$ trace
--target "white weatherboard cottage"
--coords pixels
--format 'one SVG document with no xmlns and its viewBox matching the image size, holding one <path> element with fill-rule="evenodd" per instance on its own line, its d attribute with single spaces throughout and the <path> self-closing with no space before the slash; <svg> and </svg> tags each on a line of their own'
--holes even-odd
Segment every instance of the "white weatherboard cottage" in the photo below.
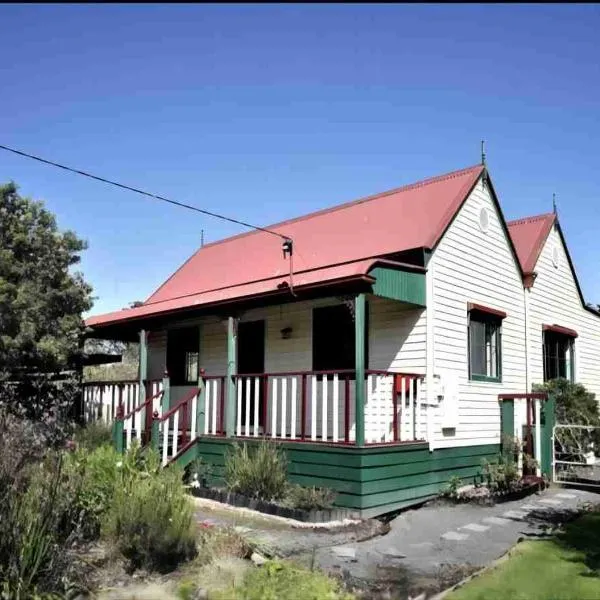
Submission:
<svg viewBox="0 0 600 600">
<path fill-rule="evenodd" d="M 145 432 L 147 443 L 152 422 L 164 461 L 188 462 L 199 455 L 221 469 L 224 451 L 233 439 L 273 438 L 286 445 L 290 458 L 290 477 L 300 483 L 333 487 L 338 493 L 338 504 L 367 516 L 416 503 L 436 493 L 452 474 L 467 480 L 478 473 L 481 460 L 498 452 L 502 427 L 499 395 L 527 394 L 535 383 L 559 376 L 570 377 L 600 395 L 600 314 L 585 305 L 555 214 L 506 223 L 486 167 L 476 166 L 268 227 L 286 241 L 262 231 L 244 234 L 202 247 L 141 306 L 88 319 L 94 337 L 142 341 L 139 382 L 113 386 L 89 384 L 85 392 L 87 405 L 112 420 L 121 405 L 126 441 Z M 516 410 L 514 430 L 518 436 L 528 417 L 522 409 Z M 536 428 L 535 455 L 540 458 L 540 432 Z M 534 421 L 540 423 L 540 401 L 536 403 Z"/>
</svg>

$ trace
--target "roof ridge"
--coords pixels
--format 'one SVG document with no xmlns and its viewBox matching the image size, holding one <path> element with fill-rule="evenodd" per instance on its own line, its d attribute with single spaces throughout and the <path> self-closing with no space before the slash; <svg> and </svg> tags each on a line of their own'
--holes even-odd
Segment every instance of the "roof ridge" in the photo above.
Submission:
<svg viewBox="0 0 600 600">
<path fill-rule="evenodd" d="M 507 223 L 508 226 L 515 225 L 519 225 L 538 221 L 543 220 L 549 217 L 554 217 L 554 213 L 542 213 L 544 214 L 535 215 L 509 221 Z"/>
</svg>

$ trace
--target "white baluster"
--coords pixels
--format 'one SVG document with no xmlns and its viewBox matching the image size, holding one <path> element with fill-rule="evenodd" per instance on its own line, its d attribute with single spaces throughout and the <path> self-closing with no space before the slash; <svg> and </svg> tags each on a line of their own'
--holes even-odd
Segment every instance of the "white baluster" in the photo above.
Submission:
<svg viewBox="0 0 600 600">
<path fill-rule="evenodd" d="M 175 457 L 177 454 L 178 446 L 179 424 L 179 409 L 173 414 L 173 432 L 172 453 L 172 457 Z"/>
<path fill-rule="evenodd" d="M 297 377 L 293 375 L 291 382 L 291 426 L 290 435 L 291 439 L 296 439 L 296 430 L 297 408 Z"/>
<path fill-rule="evenodd" d="M 190 433 L 190 441 L 196 439 L 197 435 L 196 434 L 197 409 L 198 396 L 197 394 L 193 396 L 191 404 L 191 417 L 190 422 L 191 420 Z"/>
<path fill-rule="evenodd" d="M 284 438 L 287 436 L 287 425 L 286 421 L 287 415 L 287 377 L 283 377 L 281 381 L 281 393 L 282 397 L 281 404 L 281 437 Z"/>
<path fill-rule="evenodd" d="M 162 422 L 163 432 L 163 436 L 162 459 L 162 466 L 166 465 L 168 461 L 168 450 L 169 432 L 170 416 Z"/>
<path fill-rule="evenodd" d="M 127 451 L 131 446 L 132 434 L 132 416 L 130 416 L 126 419 L 125 420 L 124 425 L 126 433 L 126 447 Z"/>
<path fill-rule="evenodd" d="M 142 416 L 142 414 L 143 410 L 139 410 L 134 413 L 134 426 L 136 433 L 136 439 L 140 440 L 141 438 Z"/>
<path fill-rule="evenodd" d="M 406 419 L 406 379 L 404 376 L 400 376 L 401 393 L 400 412 L 400 416 L 399 429 L 401 441 L 406 441 L 407 439 L 405 427 Z"/>
<path fill-rule="evenodd" d="M 272 381 L 272 401 L 271 408 L 272 426 L 271 437 L 276 439 L 277 435 L 276 429 L 277 427 L 277 405 L 278 401 L 277 394 L 277 379 L 275 376 Z"/>
<path fill-rule="evenodd" d="M 259 427 L 259 413 L 260 391 L 260 378 L 256 376 L 254 384 L 255 387 L 254 392 L 254 411 L 253 418 L 254 420 L 253 425 L 254 437 L 258 437 Z"/>
<path fill-rule="evenodd" d="M 311 438 L 313 441 L 316 440 L 317 419 L 317 387 L 318 383 L 316 374 L 312 376 L 311 397 Z"/>
<path fill-rule="evenodd" d="M 236 378 L 237 392 L 237 404 L 236 427 L 237 436 L 241 436 L 242 426 L 242 417 L 241 413 L 242 403 L 242 396 L 243 378 Z"/>
<path fill-rule="evenodd" d="M 339 377 L 337 373 L 333 377 L 333 397 L 332 416 L 333 420 L 332 425 L 332 439 L 334 443 L 338 442 L 339 432 Z"/>
<path fill-rule="evenodd" d="M 205 435 L 209 434 L 210 430 L 210 419 L 209 417 L 211 413 L 212 403 L 212 387 L 213 381 L 209 379 L 210 380 L 205 380 L 205 384 L 204 397 L 205 401 L 204 410 L 204 433 Z"/>
<path fill-rule="evenodd" d="M 326 442 L 328 438 L 328 420 L 327 422 L 328 414 L 328 375 L 324 374 L 322 378 L 321 385 L 321 394 L 322 412 L 321 421 L 322 419 L 321 428 L 321 439 Z"/>
<path fill-rule="evenodd" d="M 368 442 L 377 442 L 377 430 L 375 423 L 377 413 L 376 390 L 373 385 L 374 381 L 376 383 L 373 375 L 367 375 L 367 411 L 365 427 L 365 437 Z"/>
<path fill-rule="evenodd" d="M 213 393 L 212 404 L 211 409 L 212 407 L 212 414 L 211 433 L 214 435 L 217 431 L 217 414 L 218 398 L 218 394 L 219 380 L 215 379 L 212 383 L 213 383 L 212 389 Z M 205 419 L 208 421 L 208 418 Z"/>
<path fill-rule="evenodd" d="M 534 420 L 535 424 L 535 450 L 534 448 L 535 459 L 537 462 L 536 475 L 539 476 L 541 475 L 541 411 L 541 399 L 533 399 L 534 404 L 535 418 Z"/>
<path fill-rule="evenodd" d="M 250 436 L 250 412 L 251 390 L 252 380 L 249 376 L 246 380 L 246 387 L 245 402 L 244 400 L 245 406 L 245 427 L 244 436 Z"/>
<path fill-rule="evenodd" d="M 421 378 L 416 378 L 416 397 L 415 404 L 416 408 L 415 427 L 416 432 L 415 437 L 417 439 L 423 439 L 421 428 L 421 413 L 422 409 L 421 396 L 421 386 L 422 382 Z"/>
</svg>

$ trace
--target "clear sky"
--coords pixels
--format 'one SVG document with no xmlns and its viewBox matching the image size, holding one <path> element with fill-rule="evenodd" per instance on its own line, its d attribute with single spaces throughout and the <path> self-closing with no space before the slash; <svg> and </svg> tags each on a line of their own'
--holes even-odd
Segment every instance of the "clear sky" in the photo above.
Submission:
<svg viewBox="0 0 600 600">
<path fill-rule="evenodd" d="M 0 5 L 0 69 L 0 142 L 207 208 L 263 225 L 479 162 L 479 139 L 487 139 L 488 166 L 507 219 L 551 211 L 553 191 L 557 194 L 560 220 L 587 300 L 600 303 L 600 144 L 600 7 L 592 5 L 146 5 Z M 97 297 L 94 313 L 117 309 L 147 296 L 199 246 L 201 228 L 209 242 L 240 232 L 242 228 L 165 205 L 0 152 L 0 181 L 15 180 L 25 195 L 45 200 L 63 228 L 72 228 L 90 243 L 81 266 Z"/>
</svg>

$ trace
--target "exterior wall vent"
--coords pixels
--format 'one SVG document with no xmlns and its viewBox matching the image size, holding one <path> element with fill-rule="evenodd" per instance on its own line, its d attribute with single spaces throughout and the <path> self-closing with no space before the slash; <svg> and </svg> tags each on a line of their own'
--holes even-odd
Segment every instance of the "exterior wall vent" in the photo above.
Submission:
<svg viewBox="0 0 600 600">
<path fill-rule="evenodd" d="M 479 217 L 479 226 L 482 232 L 487 232 L 489 228 L 489 215 L 488 211 L 486 207 L 482 207 L 480 210 Z"/>
</svg>

